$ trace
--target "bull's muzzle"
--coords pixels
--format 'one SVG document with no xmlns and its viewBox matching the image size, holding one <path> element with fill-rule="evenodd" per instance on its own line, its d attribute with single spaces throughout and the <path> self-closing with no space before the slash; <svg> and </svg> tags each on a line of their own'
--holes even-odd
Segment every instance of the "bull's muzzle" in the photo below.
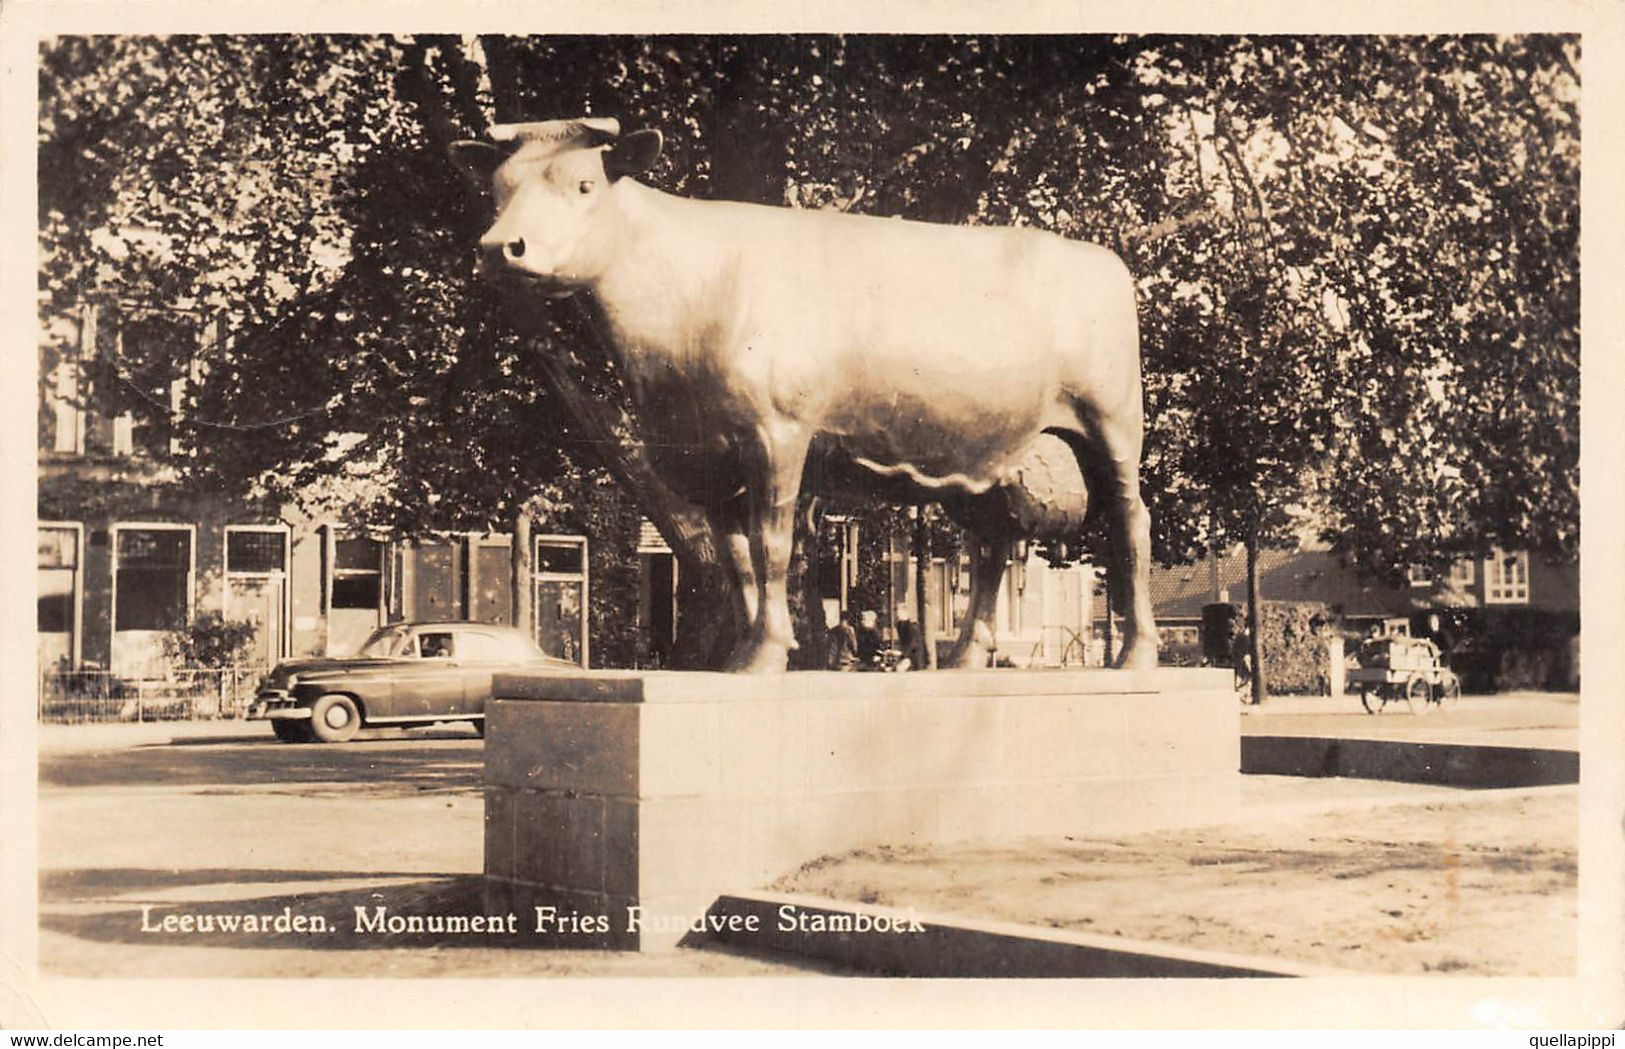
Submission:
<svg viewBox="0 0 1625 1049">
<path fill-rule="evenodd" d="M 483 274 L 498 273 L 513 265 L 525 255 L 526 245 L 523 237 L 510 240 L 494 242 L 482 241 L 476 250 L 475 261 L 476 273 Z"/>
</svg>

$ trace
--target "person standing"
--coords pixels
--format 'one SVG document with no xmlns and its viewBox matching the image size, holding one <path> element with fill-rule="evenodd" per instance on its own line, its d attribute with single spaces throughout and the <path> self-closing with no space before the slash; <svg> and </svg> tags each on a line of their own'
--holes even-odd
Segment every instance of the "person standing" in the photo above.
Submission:
<svg viewBox="0 0 1625 1049">
<path fill-rule="evenodd" d="M 834 621 L 829 630 L 827 653 L 827 667 L 832 670 L 847 671 L 855 669 L 858 659 L 857 651 L 858 641 L 857 634 L 849 619 L 833 615 Z"/>
<path fill-rule="evenodd" d="M 859 667 L 865 669 L 874 669 L 878 667 L 881 639 L 878 628 L 878 616 L 874 610 L 865 610 L 858 614 L 856 628 L 856 654 Z"/>
<path fill-rule="evenodd" d="M 911 611 L 905 606 L 900 606 L 897 611 L 897 647 L 900 652 L 897 670 L 916 670 L 925 669 L 929 666 L 923 635 L 918 626 L 913 621 Z"/>
</svg>

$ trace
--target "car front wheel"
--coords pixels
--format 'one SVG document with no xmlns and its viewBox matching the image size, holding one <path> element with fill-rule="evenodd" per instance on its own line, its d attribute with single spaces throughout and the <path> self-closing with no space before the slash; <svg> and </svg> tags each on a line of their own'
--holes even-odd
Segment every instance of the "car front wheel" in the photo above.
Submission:
<svg viewBox="0 0 1625 1049">
<path fill-rule="evenodd" d="M 272 721 L 273 732 L 279 741 L 291 743 L 307 743 L 312 741 L 312 737 L 308 723 L 300 720 L 278 719 Z"/>
<path fill-rule="evenodd" d="M 361 718 L 358 708 L 350 697 L 340 694 L 330 694 L 320 697 L 312 707 L 312 716 L 309 723 L 311 731 L 316 739 L 325 742 L 343 742 L 353 739 L 361 727 Z"/>
</svg>

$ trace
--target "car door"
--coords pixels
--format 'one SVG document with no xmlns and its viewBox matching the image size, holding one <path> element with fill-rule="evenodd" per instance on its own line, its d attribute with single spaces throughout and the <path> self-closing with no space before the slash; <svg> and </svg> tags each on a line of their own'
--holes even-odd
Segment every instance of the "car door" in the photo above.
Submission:
<svg viewBox="0 0 1625 1049">
<path fill-rule="evenodd" d="M 517 669 L 515 654 L 507 640 L 494 632 L 468 628 L 460 631 L 465 709 L 468 713 L 481 713 L 491 694 L 494 675 Z"/>
<path fill-rule="evenodd" d="M 395 716 L 400 717 L 438 717 L 463 713 L 465 709 L 463 673 L 458 653 L 456 632 L 450 628 L 434 627 L 416 630 L 411 641 L 412 654 L 401 663 L 395 685 Z"/>
</svg>

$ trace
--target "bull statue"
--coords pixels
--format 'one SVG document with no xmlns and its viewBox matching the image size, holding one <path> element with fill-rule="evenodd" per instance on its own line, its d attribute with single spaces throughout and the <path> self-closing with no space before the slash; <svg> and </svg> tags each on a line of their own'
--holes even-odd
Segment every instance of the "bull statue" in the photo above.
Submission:
<svg viewBox="0 0 1625 1049">
<path fill-rule="evenodd" d="M 1139 492 L 1143 413 L 1135 290 L 1126 266 L 1109 249 L 1030 229 L 960 227 L 741 203 L 678 198 L 633 180 L 659 156 L 663 136 L 653 129 L 622 135 L 615 119 L 587 118 L 495 126 L 489 142 L 456 142 L 452 157 L 474 183 L 492 194 L 496 217 L 479 242 L 477 271 L 516 296 L 551 299 L 589 292 L 597 322 L 624 372 L 654 467 L 675 491 L 703 510 L 721 538 L 746 630 L 727 667 L 740 672 L 782 672 L 794 643 L 787 591 L 798 493 L 839 494 L 857 489 L 898 503 L 939 502 L 974 536 L 970 610 L 948 664 L 985 666 L 999 582 L 1016 540 L 1076 534 L 1090 492 L 1105 502 L 1112 547 L 1107 579 L 1125 616 L 1120 667 L 1154 668 L 1157 644 L 1148 589 L 1150 519 Z"/>
</svg>

